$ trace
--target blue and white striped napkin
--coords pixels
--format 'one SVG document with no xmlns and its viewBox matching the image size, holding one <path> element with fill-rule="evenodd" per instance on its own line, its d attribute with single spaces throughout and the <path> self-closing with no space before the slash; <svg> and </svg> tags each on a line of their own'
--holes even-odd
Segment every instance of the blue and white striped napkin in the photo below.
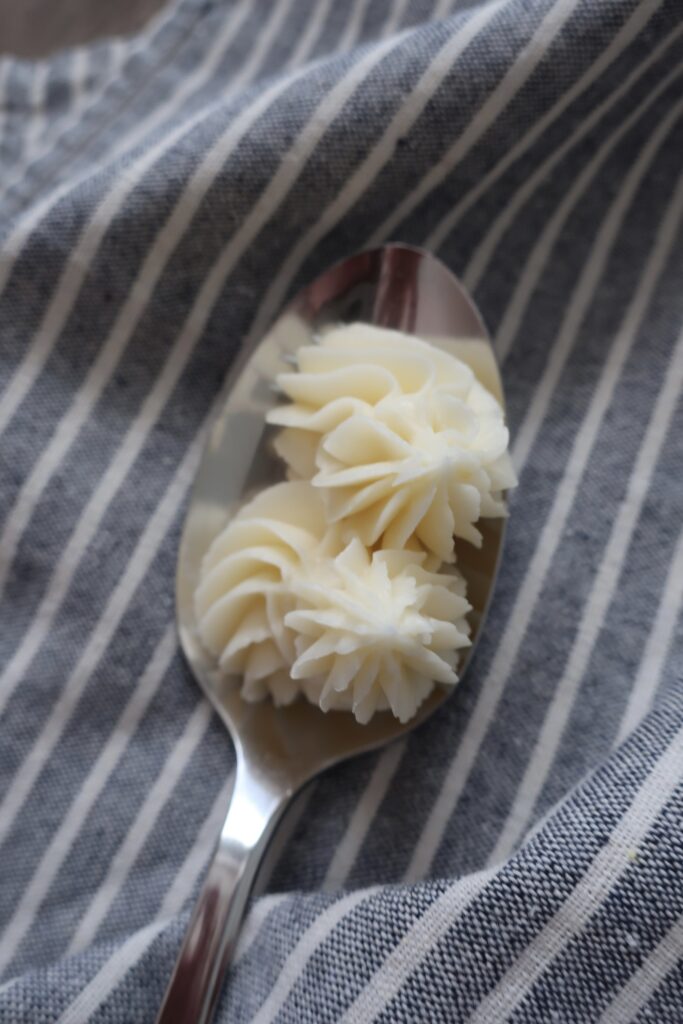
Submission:
<svg viewBox="0 0 683 1024">
<path fill-rule="evenodd" d="M 432 721 L 402 744 L 340 767 L 317 783 L 265 895 L 253 907 L 219 1012 L 222 1022 L 458 1022 L 534 1024 L 683 1021 L 683 321 L 683 9 L 679 0 L 176 0 L 137 38 L 101 42 L 36 64 L 0 58 L 0 996 L 0 1022 L 152 1023 L 229 796 L 231 747 L 181 661 L 174 632 L 173 579 L 178 534 L 211 403 L 243 339 L 259 336 L 289 294 L 326 265 L 369 244 L 395 238 L 437 251 L 472 290 L 494 334 L 505 377 L 515 461 L 520 473 L 497 594 L 481 646 L 461 688 Z"/>
</svg>

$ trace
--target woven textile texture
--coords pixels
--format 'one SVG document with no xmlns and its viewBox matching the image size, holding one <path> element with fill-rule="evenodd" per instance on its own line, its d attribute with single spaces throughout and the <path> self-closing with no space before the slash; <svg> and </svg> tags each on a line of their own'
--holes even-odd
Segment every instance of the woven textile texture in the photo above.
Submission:
<svg viewBox="0 0 683 1024">
<path fill-rule="evenodd" d="M 419 243 L 437 253 L 469 286 L 494 336 L 507 391 L 513 455 L 519 473 L 500 578 L 487 628 L 465 681 L 437 715 L 406 742 L 334 769 L 309 790 L 265 893 L 252 906 L 218 1012 L 222 1024 L 354 1022 L 567 1024 L 683 1021 L 683 14 L 681 0 L 176 0 L 135 38 L 107 40 L 36 63 L 0 58 L 0 1019 L 3 1024 L 145 1024 L 153 1020 L 229 797 L 233 750 L 180 658 L 174 630 L 173 583 L 178 537 L 211 406 L 236 352 L 259 337 L 293 291 L 335 260 L 383 239 Z"/>
</svg>

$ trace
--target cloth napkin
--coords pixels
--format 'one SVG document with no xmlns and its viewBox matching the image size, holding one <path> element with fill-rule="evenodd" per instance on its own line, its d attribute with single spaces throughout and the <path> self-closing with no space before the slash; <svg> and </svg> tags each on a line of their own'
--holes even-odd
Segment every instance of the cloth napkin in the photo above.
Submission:
<svg viewBox="0 0 683 1024">
<path fill-rule="evenodd" d="M 437 253 L 470 287 L 495 338 L 506 388 L 514 459 L 520 475 L 495 600 L 474 662 L 451 701 L 407 741 L 332 770 L 304 795 L 266 892 L 253 904 L 217 1015 L 221 1022 L 613 1022 L 683 1021 L 683 339 L 682 236 L 683 194 L 683 11 L 680 0 L 352 0 L 176 0 L 135 38 L 103 41 L 35 64 L 2 58 L 0 249 L 0 593 L 0 1020 L 9 1024 L 145 1024 L 155 1016 L 229 797 L 232 745 L 182 663 L 174 630 L 174 569 L 178 538 L 211 407 L 235 353 L 262 333 L 291 293 L 335 260 L 383 239 L 418 243 Z"/>
</svg>

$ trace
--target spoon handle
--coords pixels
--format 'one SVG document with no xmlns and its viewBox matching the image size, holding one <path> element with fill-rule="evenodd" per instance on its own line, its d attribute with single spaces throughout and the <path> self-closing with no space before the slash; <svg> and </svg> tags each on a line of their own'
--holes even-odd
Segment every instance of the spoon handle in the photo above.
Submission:
<svg viewBox="0 0 683 1024">
<path fill-rule="evenodd" d="M 157 1024 L 208 1024 L 215 1011 L 225 974 L 234 954 L 243 917 L 258 868 L 269 841 L 290 799 L 291 791 L 256 773 L 238 757 L 234 789 L 217 848 L 200 893 L 157 1019 Z"/>
</svg>

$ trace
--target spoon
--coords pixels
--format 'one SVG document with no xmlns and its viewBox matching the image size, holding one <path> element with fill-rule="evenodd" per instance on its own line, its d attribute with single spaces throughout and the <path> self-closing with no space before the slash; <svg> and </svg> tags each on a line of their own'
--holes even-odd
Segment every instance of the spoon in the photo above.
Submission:
<svg viewBox="0 0 683 1024">
<path fill-rule="evenodd" d="M 177 576 L 177 619 L 181 646 L 193 674 L 229 732 L 236 749 L 235 781 L 230 806 L 157 1020 L 157 1024 L 205 1024 L 213 1017 L 225 974 L 234 953 L 247 902 L 263 855 L 289 804 L 306 783 L 332 765 L 387 744 L 423 723 L 449 695 L 450 689 L 438 685 L 410 722 L 402 724 L 388 712 L 376 713 L 367 725 L 360 725 L 348 711 L 323 712 L 303 699 L 283 708 L 268 702 L 248 703 L 240 696 L 236 678 L 225 678 L 198 640 L 193 601 L 203 554 L 241 502 L 257 490 L 282 478 L 285 472 L 272 453 L 273 428 L 265 425 L 265 415 L 278 401 L 273 382 L 302 344 L 310 344 L 319 329 L 328 325 L 360 321 L 409 332 L 451 352 L 469 364 L 484 385 L 503 402 L 501 384 L 490 340 L 477 310 L 459 282 L 438 259 L 424 251 L 397 243 L 350 257 L 321 275 L 290 303 L 260 344 L 243 355 L 227 380 L 225 401 L 211 430 L 197 476 L 180 546 Z M 463 652 L 458 668 L 461 675 L 472 655 L 492 592 L 503 539 L 504 519 L 489 519 L 478 524 L 484 538 L 480 550 L 464 542 L 456 544 L 458 566 L 467 581 L 472 645 Z"/>
</svg>

